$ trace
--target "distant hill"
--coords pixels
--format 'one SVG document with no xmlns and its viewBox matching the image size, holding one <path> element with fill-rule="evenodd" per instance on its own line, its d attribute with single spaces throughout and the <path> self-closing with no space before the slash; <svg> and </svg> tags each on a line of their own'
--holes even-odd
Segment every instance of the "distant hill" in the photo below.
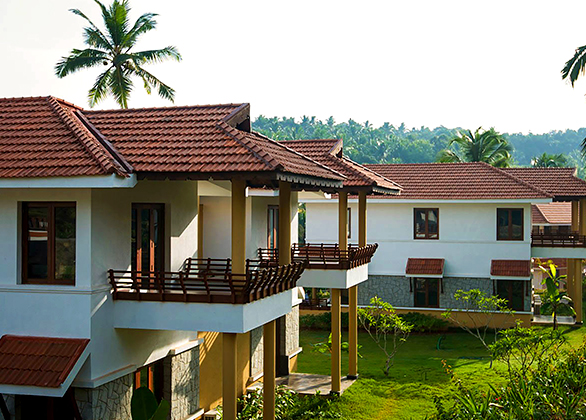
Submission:
<svg viewBox="0 0 586 420">
<path fill-rule="evenodd" d="M 259 116 L 253 123 L 254 130 L 277 140 L 331 138 L 344 138 L 344 150 L 351 158 L 360 163 L 413 163 L 434 162 L 439 151 L 445 148 L 450 139 L 459 132 L 460 128 L 447 128 L 442 126 L 431 129 L 427 127 L 413 128 L 409 129 L 403 124 L 397 127 L 388 123 L 376 127 L 368 122 L 359 123 L 351 119 L 346 122 L 335 122 L 332 117 L 324 121 L 311 117 L 304 117 L 299 120 L 290 117 L 270 118 Z M 577 130 L 554 131 L 542 134 L 504 133 L 514 148 L 513 156 L 516 166 L 529 166 L 532 158 L 543 153 L 562 153 L 566 155 L 571 166 L 578 166 L 580 176 L 584 177 L 585 173 L 584 169 L 585 165 L 580 153 L 580 144 L 586 136 L 586 127 Z"/>
</svg>

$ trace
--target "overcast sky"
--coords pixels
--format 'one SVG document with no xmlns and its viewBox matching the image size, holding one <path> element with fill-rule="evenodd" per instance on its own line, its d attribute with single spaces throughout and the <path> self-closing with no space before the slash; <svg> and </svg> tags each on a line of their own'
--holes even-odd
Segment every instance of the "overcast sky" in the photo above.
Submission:
<svg viewBox="0 0 586 420">
<path fill-rule="evenodd" d="M 338 121 L 352 119 L 377 125 L 387 122 L 397 125 L 404 121 L 408 127 L 431 126 L 493 127 L 502 132 L 538 132 L 586 126 L 586 78 L 573 89 L 561 79 L 560 70 L 578 46 L 586 44 L 586 1 L 461 0 L 401 1 L 226 1 L 132 0 L 132 19 L 145 12 L 158 12 L 158 28 L 142 38 L 137 48 L 146 49 L 175 45 L 183 56 L 182 63 L 170 62 L 151 66 L 152 72 L 177 90 L 176 105 L 236 102 L 251 102 L 253 116 L 316 116 L 322 119 L 332 116 Z M 87 108 L 87 91 L 102 69 L 94 69 L 59 79 L 54 74 L 54 64 L 73 48 L 82 48 L 83 19 L 68 12 L 69 8 L 79 8 L 101 25 L 99 10 L 93 0 L 0 0 L 0 97 L 54 95 Z M 137 82 L 129 105 L 133 107 L 165 106 L 169 103 L 143 92 L 141 82 Z M 115 108 L 116 104 L 109 99 L 98 108 Z"/>
</svg>

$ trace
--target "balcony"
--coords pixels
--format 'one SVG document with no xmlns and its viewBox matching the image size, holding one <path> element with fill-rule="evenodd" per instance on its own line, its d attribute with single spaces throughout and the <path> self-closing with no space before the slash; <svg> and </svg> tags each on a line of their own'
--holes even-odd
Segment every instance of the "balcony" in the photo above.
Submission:
<svg viewBox="0 0 586 420">
<path fill-rule="evenodd" d="M 269 267 L 257 260 L 247 260 L 246 274 L 232 273 L 232 267 L 230 259 L 196 259 L 190 258 L 185 261 L 183 270 L 175 272 L 165 272 L 161 271 L 141 272 L 109 269 L 108 274 L 114 302 L 116 328 L 232 332 L 239 333 L 248 331 L 289 312 L 292 306 L 296 284 L 305 269 L 303 263 L 296 262 L 282 266 L 274 265 Z"/>
<path fill-rule="evenodd" d="M 361 247 L 353 244 L 349 245 L 347 250 L 340 249 L 339 244 L 320 244 L 293 244 L 291 251 L 291 261 L 303 264 L 305 272 L 298 282 L 298 286 L 324 288 L 347 289 L 356 285 L 368 279 L 368 265 L 377 249 L 379 244 L 371 244 Z M 258 253 L 261 266 L 268 267 L 275 265 L 278 260 L 278 251 L 271 249 L 259 249 Z"/>
<path fill-rule="evenodd" d="M 533 233 L 531 237 L 532 257 L 541 258 L 586 258 L 586 236 L 573 232 L 555 233 L 553 234 Z"/>
</svg>

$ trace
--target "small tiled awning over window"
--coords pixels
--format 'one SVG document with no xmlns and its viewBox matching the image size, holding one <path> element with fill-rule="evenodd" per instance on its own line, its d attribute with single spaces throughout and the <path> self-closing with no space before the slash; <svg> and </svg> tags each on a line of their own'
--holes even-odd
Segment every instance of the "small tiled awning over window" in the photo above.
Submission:
<svg viewBox="0 0 586 420">
<path fill-rule="evenodd" d="M 492 260 L 491 265 L 491 278 L 502 279 L 508 278 L 520 280 L 530 280 L 531 276 L 531 260 Z"/>
<path fill-rule="evenodd" d="M 443 276 L 444 268 L 444 259 L 430 258 L 409 258 L 407 262 L 406 271 L 407 277 L 433 277 L 437 278 Z"/>
<path fill-rule="evenodd" d="M 19 389 L 28 394 L 35 389 L 48 389 L 48 392 L 40 392 L 39 395 L 62 396 L 70 385 L 89 353 L 88 348 L 89 339 L 41 337 L 5 335 L 0 338 L 0 393 L 18 393 Z"/>
</svg>

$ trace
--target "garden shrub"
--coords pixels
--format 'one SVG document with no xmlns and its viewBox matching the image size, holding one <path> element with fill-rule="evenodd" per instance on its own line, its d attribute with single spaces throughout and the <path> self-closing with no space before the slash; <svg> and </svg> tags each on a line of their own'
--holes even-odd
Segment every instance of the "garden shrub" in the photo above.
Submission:
<svg viewBox="0 0 586 420">
<path fill-rule="evenodd" d="M 325 310 L 323 313 L 316 315 L 300 315 L 300 329 L 320 330 L 324 330 L 328 331 L 331 330 L 331 312 Z M 348 313 L 342 311 L 341 316 L 341 322 L 342 328 L 348 328 L 349 320 Z"/>
<path fill-rule="evenodd" d="M 434 332 L 443 332 L 448 330 L 450 323 L 445 319 L 435 317 L 430 315 L 419 313 L 414 312 L 410 312 L 406 314 L 400 314 L 399 317 L 412 326 L 412 332 L 421 332 L 425 333 Z"/>
<path fill-rule="evenodd" d="M 279 386 L 276 390 L 275 407 L 275 416 L 276 420 L 314 420 L 343 419 L 338 407 L 336 399 L 322 397 L 318 395 L 310 396 L 301 396 L 283 386 Z M 238 403 L 240 408 L 237 420 L 262 420 L 263 398 L 262 390 L 257 390 L 246 394 L 239 398 Z"/>
<path fill-rule="evenodd" d="M 482 419 L 486 420 L 537 419 L 573 420 L 586 418 L 586 344 L 575 350 L 545 353 L 535 367 L 531 367 L 521 374 L 512 376 L 506 385 L 499 388 L 491 387 L 483 392 L 472 391 L 465 387 L 452 371 L 450 366 L 446 365 L 446 370 L 451 376 L 457 387 L 457 394 L 450 400 L 435 398 L 436 413 L 432 418 L 437 420 Z"/>
</svg>

